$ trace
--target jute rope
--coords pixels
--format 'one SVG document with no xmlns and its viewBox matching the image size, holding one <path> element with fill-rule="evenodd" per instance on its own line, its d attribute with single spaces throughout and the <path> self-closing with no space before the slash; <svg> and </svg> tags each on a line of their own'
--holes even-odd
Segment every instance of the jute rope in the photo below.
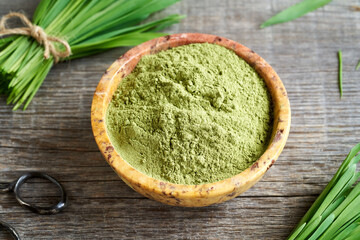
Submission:
<svg viewBox="0 0 360 240">
<path fill-rule="evenodd" d="M 0 36 L 11 35 L 15 34 L 16 35 L 24 35 L 33 37 L 39 44 L 44 46 L 45 49 L 44 54 L 44 58 L 47 59 L 50 57 L 50 53 L 54 58 L 56 64 L 59 60 L 59 58 L 63 58 L 67 57 L 71 55 L 71 50 L 70 46 L 67 41 L 61 39 L 53 36 L 48 36 L 45 32 L 43 28 L 32 23 L 23 13 L 12 12 L 3 16 L 0 21 Z M 23 23 L 26 27 L 12 28 L 7 28 L 6 23 L 9 19 L 14 17 L 19 18 Z M 54 42 L 57 42 L 61 44 L 65 47 L 65 51 L 59 51 L 54 47 Z"/>
</svg>

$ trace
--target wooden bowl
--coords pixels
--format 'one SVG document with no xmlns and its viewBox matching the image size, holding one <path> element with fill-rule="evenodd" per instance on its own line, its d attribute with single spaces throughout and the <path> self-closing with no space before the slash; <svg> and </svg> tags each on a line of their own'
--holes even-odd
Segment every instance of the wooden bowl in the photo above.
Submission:
<svg viewBox="0 0 360 240">
<path fill-rule="evenodd" d="M 253 51 L 246 47 L 234 41 L 224 38 L 212 35 L 196 33 L 185 33 L 166 36 L 151 40 L 135 47 L 119 58 L 108 68 L 97 86 L 93 99 L 91 113 L 92 130 L 99 148 L 106 160 L 109 164 L 125 183 L 139 193 L 147 197 L 169 205 L 189 207 L 199 207 L 224 202 L 237 196 L 254 185 L 275 162 L 284 148 L 289 132 L 291 119 L 290 106 L 286 91 L 281 80 L 271 66 L 263 59 Z M 214 183 L 198 185 L 183 185 L 160 181 L 144 174 L 135 169 L 122 159 L 119 154 L 115 151 L 107 133 L 105 124 L 106 112 L 109 103 L 121 80 L 131 72 L 143 55 L 152 54 L 171 48 L 192 43 L 211 43 L 220 45 L 232 50 L 254 68 L 264 79 L 271 95 L 274 105 L 274 123 L 272 135 L 268 148 L 260 158 L 250 167 L 239 174 L 227 179 Z"/>
</svg>

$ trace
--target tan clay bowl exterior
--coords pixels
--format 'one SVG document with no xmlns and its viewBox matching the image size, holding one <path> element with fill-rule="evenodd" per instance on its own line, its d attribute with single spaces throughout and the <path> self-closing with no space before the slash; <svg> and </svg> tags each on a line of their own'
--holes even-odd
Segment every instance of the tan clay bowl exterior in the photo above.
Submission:
<svg viewBox="0 0 360 240">
<path fill-rule="evenodd" d="M 290 111 L 290 106 L 286 91 L 281 80 L 269 64 L 252 50 L 234 41 L 224 38 L 212 35 L 193 33 L 184 33 L 166 36 L 151 40 L 135 47 L 119 58 L 110 66 L 103 76 L 96 89 L 93 99 L 91 113 L 92 128 L 96 141 L 101 152 L 109 164 L 125 183 L 139 193 L 151 199 L 170 205 L 189 207 L 200 207 L 223 202 L 232 199 L 252 187 L 276 161 L 283 149 L 289 133 L 291 116 Z M 252 66 L 264 79 L 271 94 L 274 105 L 274 124 L 271 141 L 265 153 L 250 167 L 239 174 L 227 179 L 214 183 L 198 185 L 182 185 L 165 182 L 154 179 L 136 170 L 121 158 L 119 154 L 115 151 L 107 133 L 105 123 L 106 110 L 111 99 L 121 80 L 132 71 L 140 59 L 143 55 L 152 54 L 174 47 L 194 43 L 205 43 L 205 42 L 217 44 L 232 50 Z"/>
</svg>

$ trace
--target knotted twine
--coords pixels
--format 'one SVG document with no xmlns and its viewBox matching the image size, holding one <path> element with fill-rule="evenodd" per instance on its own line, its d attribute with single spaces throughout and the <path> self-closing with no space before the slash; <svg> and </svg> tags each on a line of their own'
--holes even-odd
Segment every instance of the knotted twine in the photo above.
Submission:
<svg viewBox="0 0 360 240">
<path fill-rule="evenodd" d="M 46 59 L 50 58 L 50 53 L 54 58 L 55 64 L 60 60 L 58 59 L 67 57 L 71 55 L 71 48 L 67 41 L 61 39 L 53 36 L 48 36 L 45 32 L 43 28 L 32 23 L 24 14 L 15 12 L 10 12 L 10 13 L 2 17 L 0 21 L 0 36 L 11 35 L 24 35 L 33 37 L 39 44 L 44 46 L 44 58 Z M 11 18 L 19 18 L 23 23 L 26 27 L 12 28 L 6 28 L 6 22 Z M 59 51 L 54 47 L 54 42 L 57 42 L 61 44 L 65 47 L 65 51 Z"/>
</svg>

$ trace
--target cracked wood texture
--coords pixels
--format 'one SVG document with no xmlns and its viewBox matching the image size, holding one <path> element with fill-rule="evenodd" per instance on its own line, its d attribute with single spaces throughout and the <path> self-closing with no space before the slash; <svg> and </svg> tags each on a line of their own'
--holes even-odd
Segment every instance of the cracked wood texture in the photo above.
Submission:
<svg viewBox="0 0 360 240">
<path fill-rule="evenodd" d="M 168 33 L 197 32 L 213 34 L 233 39 L 254 50 L 272 65 L 283 81 L 288 92 L 292 109 L 292 126 L 287 144 L 281 156 L 261 181 L 248 191 L 233 200 L 221 204 L 203 208 L 182 208 L 163 205 L 143 197 L 135 192 L 122 182 L 102 158 L 93 138 L 90 123 L 90 109 L 93 93 L 104 71 L 114 60 L 125 52 L 127 48 L 120 48 L 90 57 L 59 64 L 54 67 L 27 110 L 12 112 L 4 97 L 0 97 L 0 181 L 10 181 L 27 171 L 41 171 L 46 172 L 61 181 L 68 191 L 70 205 L 63 213 L 51 216 L 39 216 L 19 206 L 12 195 L 0 194 L 0 219 L 9 223 L 16 228 L 23 239 L 285 239 L 331 178 L 353 145 L 359 141 L 360 129 L 360 86 L 359 81 L 360 71 L 354 71 L 360 56 L 360 12 L 352 11 L 351 6 L 360 4 L 357 0 L 333 1 L 328 5 L 297 20 L 260 30 L 259 25 L 271 16 L 300 0 L 274 0 L 270 1 L 256 0 L 243 1 L 235 0 L 201 0 L 197 1 L 183 0 L 168 9 L 152 16 L 156 18 L 173 13 L 184 14 L 188 17 L 179 24 L 167 29 Z M 56 191 L 48 190 L 46 182 L 40 180 L 24 188 L 23 194 L 29 201 L 45 203 L 56 200 Z M 31 16 L 39 0 L 2 0 L 0 4 L 0 15 L 21 10 Z M 337 52 L 340 48 L 343 52 L 344 70 L 343 80 L 344 94 L 343 100 L 339 98 L 337 71 L 338 63 Z M 0 231 L 0 238 L 6 236 Z"/>
</svg>

